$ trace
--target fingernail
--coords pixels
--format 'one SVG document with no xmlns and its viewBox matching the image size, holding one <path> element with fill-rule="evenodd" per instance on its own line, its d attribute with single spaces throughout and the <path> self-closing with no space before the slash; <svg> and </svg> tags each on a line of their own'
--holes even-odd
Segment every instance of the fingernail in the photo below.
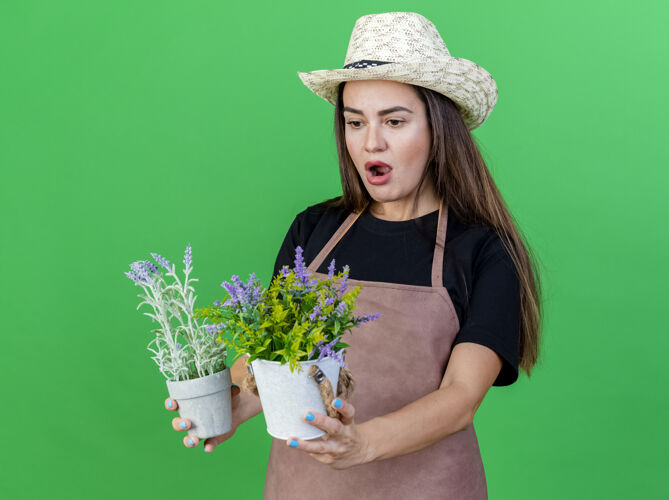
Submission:
<svg viewBox="0 0 669 500">
<path fill-rule="evenodd" d="M 341 408 L 343 403 L 342 402 L 339 398 L 336 398 L 334 401 L 334 406 L 337 408 Z"/>
<path fill-rule="evenodd" d="M 182 422 L 179 423 L 181 424 L 179 424 L 182 429 L 185 429 L 187 425 L 186 424 L 183 420 Z"/>
<path fill-rule="evenodd" d="M 315 417 L 314 416 L 311 412 L 308 412 L 305 418 L 309 421 L 313 421 Z"/>
<path fill-rule="evenodd" d="M 290 446 L 295 448 L 298 447 L 298 442 L 295 440 L 291 440 L 289 444 Z"/>
<path fill-rule="evenodd" d="M 171 408 L 173 407 L 173 404 L 171 400 L 169 400 L 167 404 L 168 407 Z"/>
<path fill-rule="evenodd" d="M 188 442 L 189 446 L 194 446 L 194 443 L 191 438 L 190 440 L 189 438 Z"/>
<path fill-rule="evenodd" d="M 204 451 L 208 453 L 211 453 L 213 449 L 214 448 L 210 445 L 208 445 L 204 447 Z"/>
</svg>

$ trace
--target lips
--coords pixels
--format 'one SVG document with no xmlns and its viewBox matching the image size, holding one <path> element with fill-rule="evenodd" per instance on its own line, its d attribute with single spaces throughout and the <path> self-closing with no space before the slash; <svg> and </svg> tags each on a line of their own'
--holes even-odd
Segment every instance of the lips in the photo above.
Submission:
<svg viewBox="0 0 669 500">
<path fill-rule="evenodd" d="M 392 167 L 384 162 L 378 161 L 369 161 L 365 163 L 366 174 L 368 182 L 373 185 L 382 185 L 388 183 L 391 177 Z"/>
</svg>

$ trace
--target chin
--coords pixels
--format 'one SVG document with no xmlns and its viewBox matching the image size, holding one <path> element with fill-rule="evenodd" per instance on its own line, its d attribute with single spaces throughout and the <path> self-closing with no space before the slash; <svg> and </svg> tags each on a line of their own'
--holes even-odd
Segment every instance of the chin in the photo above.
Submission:
<svg viewBox="0 0 669 500">
<path fill-rule="evenodd" d="M 370 197 L 376 202 L 381 203 L 385 203 L 395 201 L 401 198 L 391 193 L 384 193 L 374 192 L 374 190 L 368 190 Z"/>
</svg>

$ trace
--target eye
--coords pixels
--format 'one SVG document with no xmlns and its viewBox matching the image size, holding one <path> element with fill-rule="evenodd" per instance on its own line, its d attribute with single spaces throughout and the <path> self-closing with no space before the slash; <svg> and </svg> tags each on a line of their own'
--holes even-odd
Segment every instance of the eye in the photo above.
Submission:
<svg viewBox="0 0 669 500">
<path fill-rule="evenodd" d="M 391 124 L 394 128 L 399 126 L 400 124 L 404 122 L 404 120 L 392 119 L 388 120 L 389 124 L 391 122 L 396 122 L 396 125 L 393 125 Z"/>
<path fill-rule="evenodd" d="M 347 121 L 346 123 L 350 125 L 354 128 L 358 128 L 358 126 L 353 124 L 359 124 L 362 122 L 356 121 L 350 120 L 352 121 Z"/>
</svg>

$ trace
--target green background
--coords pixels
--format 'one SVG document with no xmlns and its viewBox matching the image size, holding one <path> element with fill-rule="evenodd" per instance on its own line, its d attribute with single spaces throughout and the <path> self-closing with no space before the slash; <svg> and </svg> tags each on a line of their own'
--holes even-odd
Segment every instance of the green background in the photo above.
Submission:
<svg viewBox="0 0 669 500">
<path fill-rule="evenodd" d="M 305 207 L 340 193 L 330 104 L 309 92 L 295 73 L 342 66 L 354 20 L 363 14 L 407 10 L 422 13 L 436 25 L 453 55 L 475 61 L 492 73 L 499 87 L 499 102 L 487 122 L 474 133 L 501 191 L 542 263 L 545 299 L 545 325 L 542 357 L 531 378 L 489 392 L 475 419 L 491 499 L 665 498 L 669 409 L 666 390 L 667 316 L 667 197 L 666 2 L 561 1 L 396 2 L 278 3 L 202 1 L 4 1 L 0 5 L 0 304 L 2 308 L 2 445 L 0 449 L 0 495 L 10 498 L 261 498 L 270 441 L 261 415 L 244 425 L 211 455 L 184 447 L 163 404 L 166 384 L 146 350 L 152 324 L 136 310 L 138 289 L 123 275 L 129 263 L 157 252 L 178 263 L 188 242 L 192 243 L 199 305 L 221 298 L 220 282 L 254 271 L 267 283 L 280 244 L 294 216 Z"/>
</svg>

